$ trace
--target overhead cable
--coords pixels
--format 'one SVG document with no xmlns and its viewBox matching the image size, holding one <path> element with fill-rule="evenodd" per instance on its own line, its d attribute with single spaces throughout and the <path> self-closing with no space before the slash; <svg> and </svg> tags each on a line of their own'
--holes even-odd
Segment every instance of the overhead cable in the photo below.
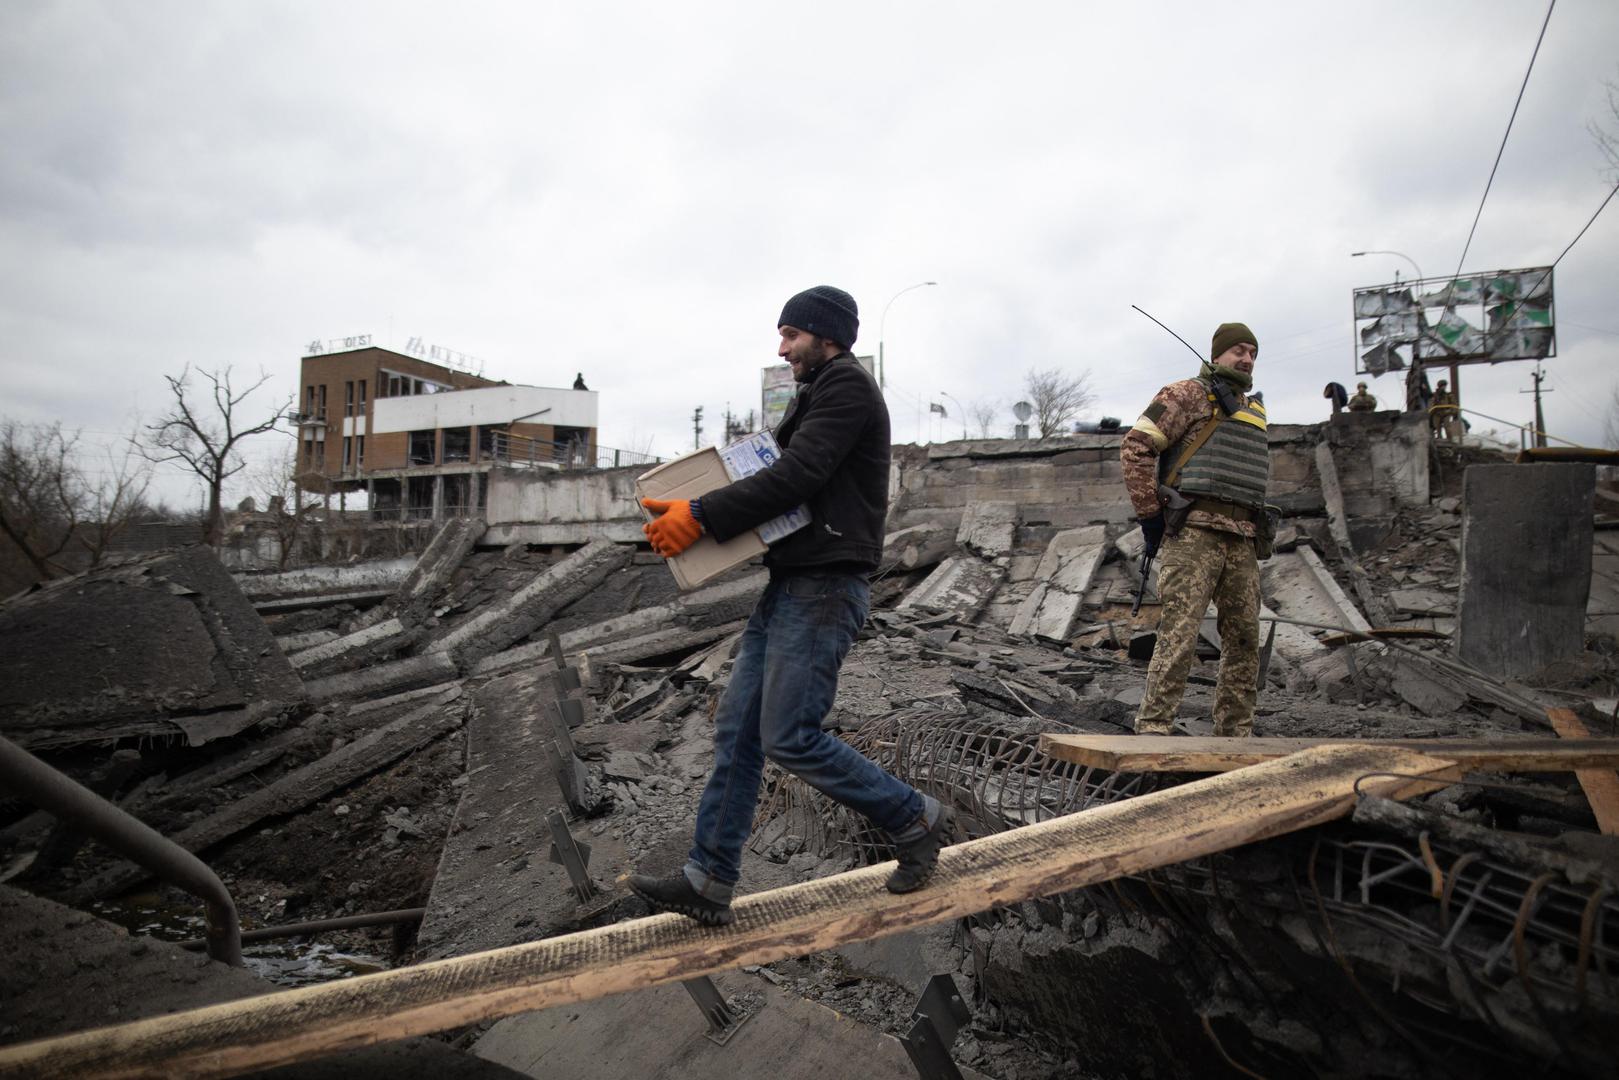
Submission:
<svg viewBox="0 0 1619 1080">
<path fill-rule="evenodd" d="M 1556 0 L 1551 0 L 1533 52 L 1499 148 L 1465 244 L 1453 278 L 1460 275 L 1492 184 L 1526 88 L 1552 12 L 1555 7 Z"/>
</svg>

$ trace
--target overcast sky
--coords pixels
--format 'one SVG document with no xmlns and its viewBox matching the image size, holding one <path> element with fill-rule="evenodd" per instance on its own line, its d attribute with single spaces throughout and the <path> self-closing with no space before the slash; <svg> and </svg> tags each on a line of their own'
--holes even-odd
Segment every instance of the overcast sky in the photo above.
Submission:
<svg viewBox="0 0 1619 1080">
<path fill-rule="evenodd" d="M 691 448 L 691 410 L 701 404 L 712 442 L 723 410 L 756 406 L 760 367 L 775 361 L 776 319 L 788 294 L 820 282 L 849 289 L 862 307 L 859 353 L 876 352 L 884 304 L 913 282 L 937 280 L 891 305 L 884 330 L 896 441 L 960 436 L 955 401 L 1016 400 L 1031 368 L 1089 371 L 1102 413 L 1133 420 L 1162 382 L 1195 373 L 1193 357 L 1129 306 L 1138 303 L 1202 349 L 1219 321 L 1246 320 L 1261 341 L 1257 378 L 1275 423 L 1319 420 L 1323 382 L 1354 383 L 1350 289 L 1413 274 L 1397 257 L 1349 258 L 1356 249 L 1399 249 L 1432 275 L 1454 271 L 1546 9 L 1541 3 L 777 4 L 37 3 L 9 0 L 0 8 L 0 341 L 7 379 L 0 413 L 28 421 L 60 420 L 95 441 L 165 404 L 162 376 L 188 363 L 272 374 L 278 398 L 291 395 L 306 342 L 363 333 L 399 348 L 412 336 L 478 356 L 492 378 L 566 387 L 578 370 L 600 394 L 602 444 L 672 455 Z M 1616 126 L 1603 83 L 1619 79 L 1619 5 L 1607 0 L 1558 2 L 1464 270 L 1542 266 L 1558 256 L 1609 190 L 1588 123 Z M 1619 206 L 1611 206 L 1556 270 L 1559 357 L 1547 362 L 1547 423 L 1554 435 L 1599 444 L 1619 378 Z M 1463 404 L 1516 422 L 1530 418 L 1530 363 L 1463 369 Z M 1399 374 L 1372 382 L 1380 399 L 1402 400 Z M 193 500 L 195 487 L 173 479 L 164 491 Z M 267 456 L 287 441 L 278 435 L 251 450 Z M 943 401 L 951 419 L 929 420 L 931 400 Z"/>
</svg>

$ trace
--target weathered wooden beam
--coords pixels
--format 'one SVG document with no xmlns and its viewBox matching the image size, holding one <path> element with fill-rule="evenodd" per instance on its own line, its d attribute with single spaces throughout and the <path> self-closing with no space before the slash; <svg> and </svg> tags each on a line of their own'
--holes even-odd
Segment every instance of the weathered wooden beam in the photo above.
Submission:
<svg viewBox="0 0 1619 1080">
<path fill-rule="evenodd" d="M 1619 739 L 1329 739 L 1262 737 L 1243 738 L 1128 735 L 1120 736 L 1049 734 L 1041 736 L 1040 749 L 1052 758 L 1113 771 L 1130 772 L 1227 772 L 1329 745 L 1350 745 L 1427 754 L 1457 762 L 1466 771 L 1484 770 L 1528 772 L 1548 772 L 1619 767 Z"/>
<path fill-rule="evenodd" d="M 1606 835 L 1619 835 L 1619 774 L 1611 768 L 1576 769 L 1576 777 L 1597 820 L 1600 831 Z M 1590 733 L 1586 726 L 1572 710 L 1561 708 L 1546 709 L 1548 719 L 1558 736 L 1568 741 L 1590 740 Z"/>
<path fill-rule="evenodd" d="M 0 1049 L 0 1076 L 17 1077 L 222 1077 L 316 1058 L 330 1052 L 735 969 L 888 935 L 1230 849 L 1346 816 L 1360 792 L 1398 797 L 1437 787 L 1436 782 L 1375 775 L 1382 772 L 1431 777 L 1452 767 L 1448 762 L 1389 747 L 1331 746 L 946 848 L 931 885 L 914 893 L 893 895 L 882 888 L 892 862 L 745 897 L 736 902 L 734 924 L 712 929 L 680 916 L 659 915 L 466 956 Z"/>
</svg>

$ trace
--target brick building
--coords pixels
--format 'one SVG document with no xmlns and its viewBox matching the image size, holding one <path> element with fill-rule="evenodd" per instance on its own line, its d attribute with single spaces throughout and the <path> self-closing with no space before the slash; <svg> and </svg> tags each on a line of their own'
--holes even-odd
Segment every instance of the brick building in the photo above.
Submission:
<svg viewBox="0 0 1619 1080">
<path fill-rule="evenodd" d="M 418 519 L 475 514 L 487 504 L 488 474 L 493 467 L 560 468 L 597 463 L 597 394 L 592 391 L 529 386 L 495 381 L 376 346 L 302 357 L 297 413 L 299 488 L 324 495 L 368 491 L 374 516 Z"/>
</svg>

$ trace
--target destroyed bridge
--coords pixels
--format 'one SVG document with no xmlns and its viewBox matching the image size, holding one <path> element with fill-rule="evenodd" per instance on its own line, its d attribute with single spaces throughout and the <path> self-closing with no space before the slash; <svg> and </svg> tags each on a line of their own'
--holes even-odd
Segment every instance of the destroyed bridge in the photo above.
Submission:
<svg viewBox="0 0 1619 1080">
<path fill-rule="evenodd" d="M 1271 431 L 1272 499 L 1287 515 L 1263 575 L 1262 690 L 1253 740 L 1214 739 L 1209 718 L 1220 641 L 1210 618 L 1174 736 L 1131 735 L 1158 616 L 1155 592 L 1132 618 L 1141 545 L 1120 480 L 1116 434 L 895 447 L 888 539 L 868 623 L 846 662 L 828 729 L 958 811 L 967 833 L 921 892 L 887 894 L 885 838 L 787 775 L 768 773 L 730 927 L 650 914 L 618 880 L 633 867 L 670 868 L 683 860 L 711 749 L 713 707 L 764 572 L 750 564 L 684 594 L 640 539 L 632 470 L 491 476 L 486 519 L 450 521 L 430 535 L 376 525 L 362 551 L 264 552 L 258 539 L 130 553 L 0 604 L 0 1077 L 861 1077 L 1614 1076 L 1619 1058 L 1619 503 L 1592 463 L 1525 461 L 1431 439 L 1423 417 L 1373 412 Z"/>
</svg>

